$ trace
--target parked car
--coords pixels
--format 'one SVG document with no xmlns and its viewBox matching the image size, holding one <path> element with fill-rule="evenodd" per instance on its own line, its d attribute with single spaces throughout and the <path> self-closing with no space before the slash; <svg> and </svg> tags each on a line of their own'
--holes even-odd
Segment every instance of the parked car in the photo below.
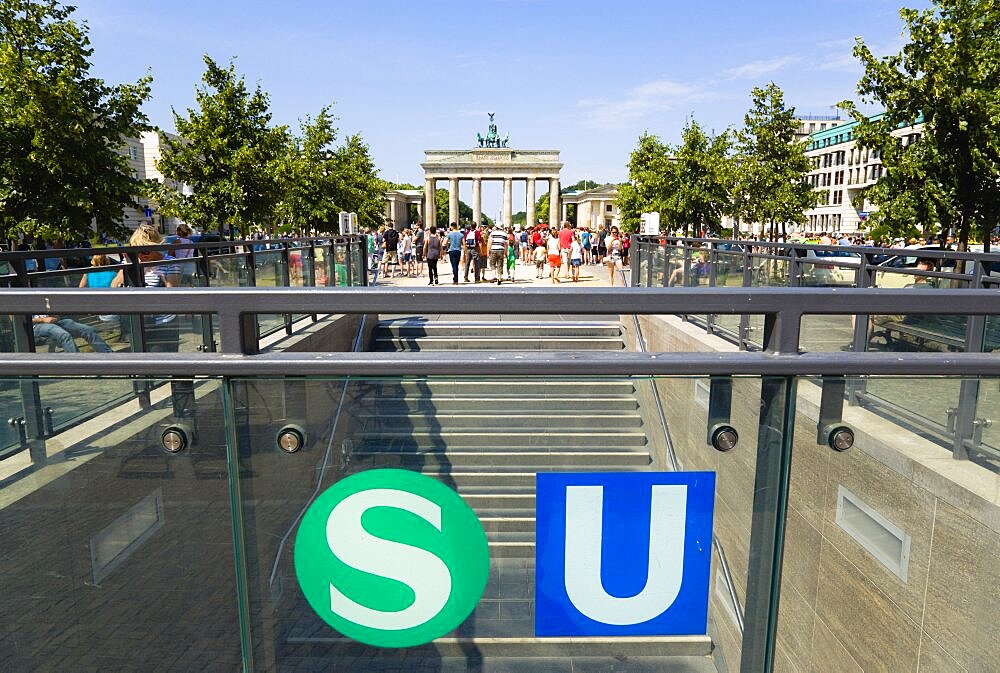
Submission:
<svg viewBox="0 0 1000 673">
<path fill-rule="evenodd" d="M 801 260 L 803 269 L 802 281 L 805 286 L 855 286 L 857 279 L 857 271 L 860 265 L 861 256 L 857 253 L 848 251 L 815 249 L 807 248 L 805 258 Z"/>
</svg>

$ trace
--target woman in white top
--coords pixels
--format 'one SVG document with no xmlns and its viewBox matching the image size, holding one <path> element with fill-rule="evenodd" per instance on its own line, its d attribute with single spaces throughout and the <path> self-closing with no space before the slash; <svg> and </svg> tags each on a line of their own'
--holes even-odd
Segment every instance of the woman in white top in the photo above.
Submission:
<svg viewBox="0 0 1000 673">
<path fill-rule="evenodd" d="M 573 282 L 579 282 L 580 268 L 583 262 L 583 250 L 580 238 L 580 234 L 576 233 L 571 243 L 570 254 L 571 277 Z"/>
<path fill-rule="evenodd" d="M 606 240 L 607 250 L 608 254 L 605 260 L 609 273 L 609 281 L 611 286 L 615 285 L 616 270 L 617 271 L 623 268 L 623 242 L 619 235 L 619 231 L 617 227 L 613 227 Z"/>
</svg>

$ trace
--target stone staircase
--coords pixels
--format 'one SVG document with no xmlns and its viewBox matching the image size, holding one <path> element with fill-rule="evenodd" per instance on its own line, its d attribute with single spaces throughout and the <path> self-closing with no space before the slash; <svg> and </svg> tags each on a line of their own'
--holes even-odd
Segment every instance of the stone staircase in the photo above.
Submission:
<svg viewBox="0 0 1000 673">
<path fill-rule="evenodd" d="M 529 657 L 516 670 L 563 670 L 544 667 L 548 657 L 587 657 L 588 670 L 634 670 L 621 667 L 621 657 L 652 657 L 649 670 L 704 672 L 714 671 L 709 638 L 586 639 L 594 642 L 570 646 L 558 639 L 534 639 L 535 473 L 547 471 L 618 471 L 649 470 L 651 462 L 648 434 L 654 431 L 645 423 L 635 384 L 631 379 L 596 379 L 494 378 L 486 380 L 472 373 L 448 370 L 448 352 L 472 349 L 524 351 L 543 350 L 577 351 L 626 349 L 622 327 L 618 322 L 440 322 L 406 319 L 382 321 L 372 334 L 374 351 L 442 351 L 442 375 L 433 378 L 370 382 L 354 403 L 351 472 L 383 466 L 413 469 L 443 481 L 456 490 L 478 515 L 489 540 L 492 572 L 482 601 L 468 621 L 451 636 L 434 642 L 441 653 L 473 643 L 485 657 Z"/>
</svg>

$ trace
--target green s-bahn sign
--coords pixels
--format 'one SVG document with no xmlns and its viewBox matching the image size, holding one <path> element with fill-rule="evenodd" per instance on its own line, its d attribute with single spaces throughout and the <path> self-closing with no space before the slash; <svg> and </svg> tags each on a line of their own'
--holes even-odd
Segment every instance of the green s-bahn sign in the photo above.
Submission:
<svg viewBox="0 0 1000 673">
<path fill-rule="evenodd" d="M 475 514 L 454 491 L 432 478 L 407 470 L 381 469 L 359 473 L 342 480 L 323 492 L 306 511 L 296 536 L 294 558 L 296 574 L 305 597 L 317 614 L 333 628 L 353 640 L 376 646 L 402 648 L 430 642 L 456 628 L 473 611 L 484 591 L 489 573 L 489 554 L 486 536 Z"/>
</svg>

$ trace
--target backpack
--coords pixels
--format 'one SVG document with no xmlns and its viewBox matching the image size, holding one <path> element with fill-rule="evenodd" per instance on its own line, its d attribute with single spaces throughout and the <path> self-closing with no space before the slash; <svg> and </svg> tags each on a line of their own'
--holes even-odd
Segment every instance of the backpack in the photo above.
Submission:
<svg viewBox="0 0 1000 673">
<path fill-rule="evenodd" d="M 470 229 L 465 237 L 465 242 L 466 248 L 474 250 L 477 246 L 475 231 L 474 229 Z"/>
</svg>

